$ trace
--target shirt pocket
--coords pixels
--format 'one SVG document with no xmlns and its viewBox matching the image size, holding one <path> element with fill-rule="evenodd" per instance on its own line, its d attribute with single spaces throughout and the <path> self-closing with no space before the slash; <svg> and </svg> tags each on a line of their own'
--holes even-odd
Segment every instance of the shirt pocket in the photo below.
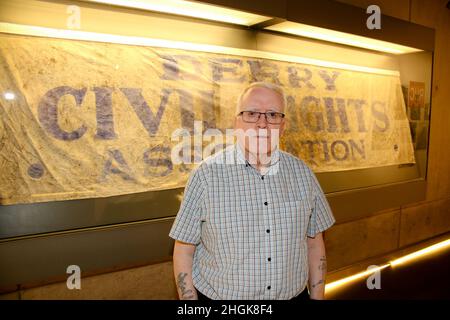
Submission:
<svg viewBox="0 0 450 320">
<path fill-rule="evenodd" d="M 281 232 L 283 236 L 289 245 L 294 245 L 306 240 L 307 235 L 307 231 L 311 214 L 311 209 L 307 201 L 300 200 L 294 201 L 284 202 L 280 204 L 280 220 Z"/>
</svg>

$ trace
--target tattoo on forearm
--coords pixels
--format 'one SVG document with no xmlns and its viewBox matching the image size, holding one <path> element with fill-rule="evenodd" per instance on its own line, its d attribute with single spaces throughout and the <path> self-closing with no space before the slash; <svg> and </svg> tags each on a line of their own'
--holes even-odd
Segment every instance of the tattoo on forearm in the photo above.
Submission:
<svg viewBox="0 0 450 320">
<path fill-rule="evenodd" d="M 320 263 L 318 267 L 318 270 L 321 271 L 322 275 L 322 279 L 321 279 L 317 282 L 311 285 L 312 290 L 313 289 L 324 283 L 325 276 L 327 272 L 327 263 L 326 256 L 322 256 L 320 259 Z"/>
<path fill-rule="evenodd" d="M 321 270 L 323 274 L 326 274 L 327 270 L 327 261 L 325 256 L 322 256 L 320 259 L 319 270 Z"/>
<path fill-rule="evenodd" d="M 314 284 L 312 284 L 311 288 L 312 286 L 312 290 L 313 289 L 320 285 L 324 283 L 324 281 L 322 278 L 321 280 Z"/>
<path fill-rule="evenodd" d="M 181 299 L 193 299 L 194 297 L 193 290 L 189 289 L 186 288 L 186 284 L 185 279 L 187 275 L 187 273 L 179 273 L 177 277 L 177 285 L 180 290 L 181 294 Z"/>
</svg>

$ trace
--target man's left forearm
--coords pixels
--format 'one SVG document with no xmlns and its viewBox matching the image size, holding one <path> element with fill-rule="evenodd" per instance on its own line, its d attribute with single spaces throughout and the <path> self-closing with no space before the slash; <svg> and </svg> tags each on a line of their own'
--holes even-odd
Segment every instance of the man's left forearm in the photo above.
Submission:
<svg viewBox="0 0 450 320">
<path fill-rule="evenodd" d="M 310 298 L 318 300 L 324 299 L 325 285 L 325 279 L 327 271 L 327 263 L 326 258 L 325 247 L 322 233 L 318 233 L 314 238 L 307 238 L 308 254 L 309 278 L 309 282 Z"/>
</svg>

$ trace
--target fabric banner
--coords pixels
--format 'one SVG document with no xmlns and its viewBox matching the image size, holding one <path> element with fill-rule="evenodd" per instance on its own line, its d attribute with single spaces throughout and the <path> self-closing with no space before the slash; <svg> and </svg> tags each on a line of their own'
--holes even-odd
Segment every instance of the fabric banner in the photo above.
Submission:
<svg viewBox="0 0 450 320">
<path fill-rule="evenodd" d="M 254 57 L 173 49 L 0 34 L 1 97 L 0 102 L 0 204 L 9 204 L 100 197 L 181 187 L 186 183 L 189 173 L 214 145 L 231 142 L 207 133 L 224 134 L 234 123 L 236 100 L 243 87 L 254 81 L 268 81 L 282 85 L 288 94 L 288 105 L 286 110 L 287 128 L 281 142 L 283 149 L 303 159 L 316 173 L 394 165 L 414 162 L 414 154 L 403 96 L 398 75 L 376 74 Z M 172 155 L 188 152 L 180 142 L 193 141 L 188 163 L 175 163 Z"/>
</svg>

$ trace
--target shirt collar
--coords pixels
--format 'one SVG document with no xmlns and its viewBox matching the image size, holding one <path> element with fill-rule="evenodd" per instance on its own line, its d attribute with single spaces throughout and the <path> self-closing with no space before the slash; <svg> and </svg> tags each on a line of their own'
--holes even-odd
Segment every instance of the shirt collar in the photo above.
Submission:
<svg viewBox="0 0 450 320">
<path fill-rule="evenodd" d="M 240 164 L 244 164 L 247 166 L 252 166 L 247 160 L 245 157 L 243 149 L 241 145 L 237 142 L 235 143 L 236 147 L 236 153 L 237 163 Z M 272 167 L 276 165 L 278 165 L 278 163 L 280 159 L 280 154 L 278 146 L 272 153 L 270 163 L 268 167 Z"/>
</svg>

